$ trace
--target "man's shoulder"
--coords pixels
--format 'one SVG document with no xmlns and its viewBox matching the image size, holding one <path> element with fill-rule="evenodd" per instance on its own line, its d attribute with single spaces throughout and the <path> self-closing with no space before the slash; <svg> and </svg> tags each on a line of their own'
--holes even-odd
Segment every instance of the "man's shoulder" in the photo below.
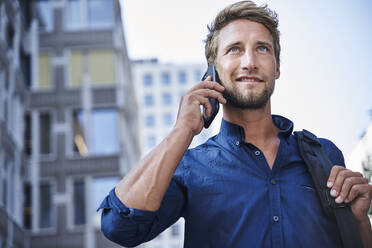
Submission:
<svg viewBox="0 0 372 248">
<path fill-rule="evenodd" d="M 337 146 L 334 142 L 329 139 L 321 137 L 317 137 L 317 138 L 322 146 L 323 149 L 325 153 L 329 158 L 333 164 L 343 165 L 345 164 L 344 159 L 343 153 L 342 152 Z M 316 135 L 316 133 L 313 134 Z"/>
<path fill-rule="evenodd" d="M 195 159 L 199 161 L 202 159 L 206 159 L 214 157 L 215 152 L 217 154 L 220 149 L 220 147 L 216 141 L 217 136 L 213 136 L 203 143 L 196 146 L 196 147 L 188 149 L 185 154 L 183 160 L 191 160 Z"/>
</svg>

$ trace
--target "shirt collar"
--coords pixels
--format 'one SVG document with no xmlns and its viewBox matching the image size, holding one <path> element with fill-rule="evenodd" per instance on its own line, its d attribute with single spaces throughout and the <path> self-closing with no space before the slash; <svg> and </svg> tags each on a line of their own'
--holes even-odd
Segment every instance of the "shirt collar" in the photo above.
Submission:
<svg viewBox="0 0 372 248">
<path fill-rule="evenodd" d="M 245 137 L 244 128 L 236 124 L 227 121 L 223 119 L 222 120 L 220 130 L 220 134 L 226 138 L 231 138 L 235 140 L 241 141 L 245 141 Z M 278 115 L 272 115 L 272 119 L 276 127 L 280 129 L 279 134 L 281 136 L 286 138 L 287 137 L 292 134 L 293 128 L 293 122 L 286 118 Z"/>
</svg>

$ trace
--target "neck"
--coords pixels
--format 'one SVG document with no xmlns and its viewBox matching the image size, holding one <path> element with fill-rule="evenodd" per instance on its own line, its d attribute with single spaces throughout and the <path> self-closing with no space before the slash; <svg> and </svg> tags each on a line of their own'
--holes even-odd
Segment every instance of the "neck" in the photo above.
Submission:
<svg viewBox="0 0 372 248">
<path fill-rule="evenodd" d="M 279 130 L 274 124 L 272 120 L 270 100 L 263 109 L 251 110 L 253 109 L 239 109 L 228 105 L 224 105 L 223 110 L 223 115 L 225 120 L 243 127 L 245 134 L 245 141 L 256 145 L 265 143 L 272 139 L 277 137 Z"/>
</svg>

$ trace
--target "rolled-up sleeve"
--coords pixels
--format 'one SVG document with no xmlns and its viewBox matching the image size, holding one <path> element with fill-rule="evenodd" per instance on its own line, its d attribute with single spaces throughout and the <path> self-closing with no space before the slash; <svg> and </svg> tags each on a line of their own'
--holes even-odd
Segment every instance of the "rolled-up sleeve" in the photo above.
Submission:
<svg viewBox="0 0 372 248">
<path fill-rule="evenodd" d="M 159 210 L 155 211 L 147 211 L 126 207 L 118 198 L 115 194 L 115 190 L 113 188 L 102 202 L 98 210 L 102 209 L 101 224 L 101 231 L 107 238 L 116 243 L 128 247 L 133 247 L 152 239 L 168 227 L 177 221 L 183 215 L 185 200 L 185 192 L 176 175 L 174 176 L 163 199 Z"/>
</svg>

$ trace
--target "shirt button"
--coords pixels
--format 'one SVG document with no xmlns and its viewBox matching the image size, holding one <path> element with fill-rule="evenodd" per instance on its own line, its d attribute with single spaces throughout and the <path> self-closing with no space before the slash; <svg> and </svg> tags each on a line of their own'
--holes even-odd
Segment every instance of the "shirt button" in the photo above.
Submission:
<svg viewBox="0 0 372 248">
<path fill-rule="evenodd" d="M 273 216 L 273 220 L 274 222 L 278 222 L 279 221 L 279 217 L 277 216 Z"/>
<path fill-rule="evenodd" d="M 240 146 L 240 142 L 238 141 L 236 141 L 236 145 L 239 146 Z"/>
<path fill-rule="evenodd" d="M 260 151 L 255 151 L 255 155 L 258 156 L 261 154 Z"/>
<path fill-rule="evenodd" d="M 271 179 L 270 182 L 273 186 L 274 185 L 276 184 L 276 180 L 275 179 Z"/>
</svg>

